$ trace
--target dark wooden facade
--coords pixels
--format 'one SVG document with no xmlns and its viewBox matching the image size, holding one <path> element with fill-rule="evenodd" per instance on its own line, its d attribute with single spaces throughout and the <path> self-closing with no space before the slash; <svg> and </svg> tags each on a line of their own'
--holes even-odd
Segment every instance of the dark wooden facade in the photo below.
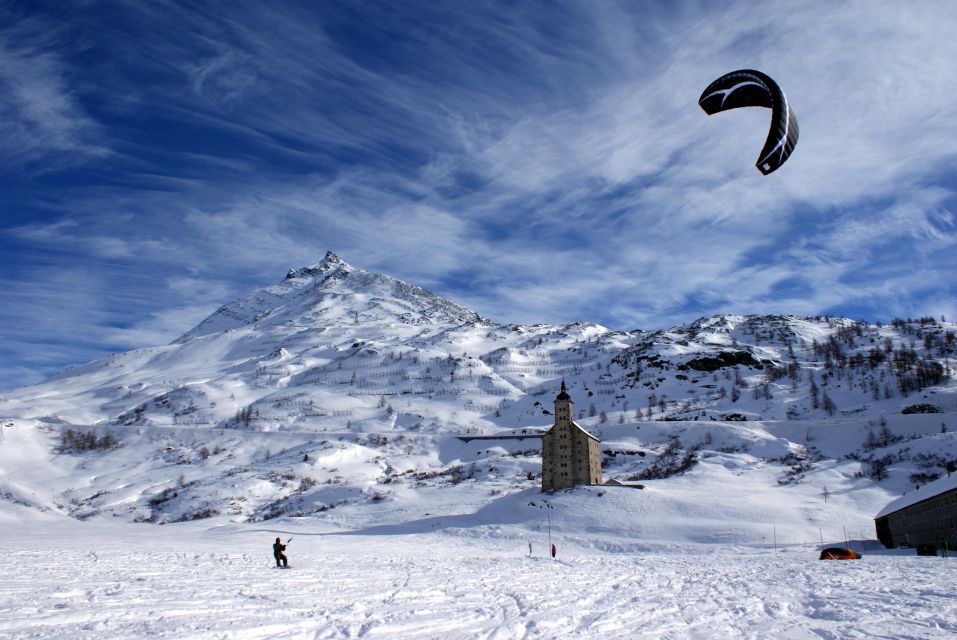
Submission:
<svg viewBox="0 0 957 640">
<path fill-rule="evenodd" d="M 933 483 L 920 490 L 928 493 L 926 497 L 915 496 L 916 500 L 895 509 L 893 502 L 875 518 L 876 536 L 886 548 L 893 548 L 904 546 L 933 545 L 938 549 L 945 541 L 949 550 L 957 549 L 957 488 L 949 481 L 939 493 L 933 493 Z"/>
</svg>

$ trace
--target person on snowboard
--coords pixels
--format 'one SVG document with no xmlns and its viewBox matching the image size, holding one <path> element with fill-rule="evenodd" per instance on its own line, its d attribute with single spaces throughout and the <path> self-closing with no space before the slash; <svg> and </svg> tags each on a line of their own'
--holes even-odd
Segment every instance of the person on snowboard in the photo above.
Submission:
<svg viewBox="0 0 957 640">
<path fill-rule="evenodd" d="M 277 567 L 288 568 L 288 560 L 284 552 L 286 545 L 282 544 L 281 538 L 277 537 L 275 542 L 273 545 L 274 556 L 276 561 Z"/>
</svg>

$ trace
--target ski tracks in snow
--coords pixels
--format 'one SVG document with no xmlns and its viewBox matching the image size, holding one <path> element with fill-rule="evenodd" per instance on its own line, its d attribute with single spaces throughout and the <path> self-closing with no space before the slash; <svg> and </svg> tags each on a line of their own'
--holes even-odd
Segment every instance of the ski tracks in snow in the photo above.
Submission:
<svg viewBox="0 0 957 640">
<path fill-rule="evenodd" d="M 470 540 L 439 534 L 416 536 L 297 536 L 288 571 L 273 569 L 269 537 L 253 532 L 230 536 L 211 536 L 198 529 L 143 527 L 137 535 L 102 541 L 81 536 L 0 541 L 0 638 L 208 637 L 247 640 L 274 638 L 462 639 L 591 638 L 760 638 L 817 639 L 857 637 L 950 638 L 957 634 L 957 607 L 951 580 L 954 560 L 893 556 L 867 556 L 858 562 L 819 562 L 810 550 L 777 554 L 734 547 L 700 550 L 609 554 L 571 548 L 557 560 L 519 555 L 523 541 Z"/>
</svg>

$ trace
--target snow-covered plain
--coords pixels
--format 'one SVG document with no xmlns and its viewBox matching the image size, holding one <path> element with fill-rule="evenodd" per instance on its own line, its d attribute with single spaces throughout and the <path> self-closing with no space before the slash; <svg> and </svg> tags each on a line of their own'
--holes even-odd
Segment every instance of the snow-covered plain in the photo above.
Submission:
<svg viewBox="0 0 957 640">
<path fill-rule="evenodd" d="M 546 557 L 546 532 L 511 528 L 455 528 L 407 535 L 396 529 L 334 531 L 306 519 L 259 526 L 185 523 L 164 526 L 103 523 L 34 522 L 5 528 L 0 546 L 0 638 L 391 638 L 952 638 L 957 632 L 957 601 L 953 591 L 954 559 L 870 553 L 857 562 L 821 562 L 814 546 L 724 545 L 645 543 L 619 538 L 613 547 L 597 548 L 553 531 L 558 558 Z M 275 536 L 290 537 L 291 570 L 274 569 L 269 546 Z"/>
</svg>

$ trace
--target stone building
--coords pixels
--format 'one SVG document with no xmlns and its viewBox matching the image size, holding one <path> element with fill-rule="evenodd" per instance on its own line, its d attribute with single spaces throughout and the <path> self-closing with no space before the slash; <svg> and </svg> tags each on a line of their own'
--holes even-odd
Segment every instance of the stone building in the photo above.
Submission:
<svg viewBox="0 0 957 640">
<path fill-rule="evenodd" d="M 957 548 L 957 474 L 943 477 L 897 499 L 888 504 L 874 519 L 878 539 L 888 548 L 895 548 L 903 545 L 915 547 L 919 545 L 932 545 L 939 548 L 945 542 L 950 550 Z"/>
<path fill-rule="evenodd" d="M 555 398 L 554 425 L 542 438 L 542 491 L 554 491 L 582 484 L 602 484 L 601 472 L 600 440 L 586 431 L 572 420 L 573 404 L 563 381 L 559 395 Z"/>
</svg>

